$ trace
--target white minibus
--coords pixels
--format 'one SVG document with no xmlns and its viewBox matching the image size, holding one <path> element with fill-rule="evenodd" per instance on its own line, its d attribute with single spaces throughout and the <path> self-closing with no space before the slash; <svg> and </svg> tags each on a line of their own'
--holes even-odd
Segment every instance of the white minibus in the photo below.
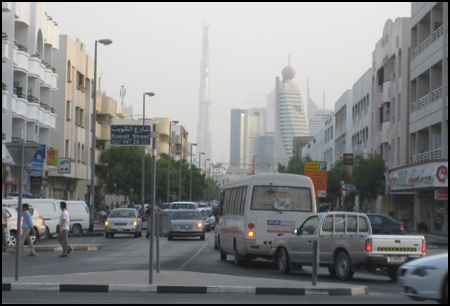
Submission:
<svg viewBox="0 0 450 306">
<path fill-rule="evenodd" d="M 267 259 L 271 259 L 270 253 L 272 240 L 282 234 L 289 234 L 293 228 L 299 228 L 307 218 L 316 212 L 316 205 L 314 187 L 311 179 L 305 176 L 289 174 L 258 174 L 230 181 L 223 188 L 220 206 L 220 219 L 216 234 L 216 247 L 220 250 L 221 260 L 226 260 L 228 254 L 233 254 L 235 258 L 235 264 L 240 265 L 259 257 Z"/>
</svg>

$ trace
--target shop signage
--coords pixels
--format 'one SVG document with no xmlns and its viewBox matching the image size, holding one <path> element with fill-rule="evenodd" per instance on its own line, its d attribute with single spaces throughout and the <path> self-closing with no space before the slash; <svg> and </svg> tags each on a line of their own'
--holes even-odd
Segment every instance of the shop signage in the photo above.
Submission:
<svg viewBox="0 0 450 306">
<path fill-rule="evenodd" d="M 389 187 L 390 191 L 410 190 L 420 188 L 448 188 L 448 162 L 433 162 L 427 164 L 410 167 L 397 170 L 393 170 L 389 171 Z"/>
<path fill-rule="evenodd" d="M 448 202 L 448 191 L 438 190 L 436 190 L 435 193 L 435 200 L 447 200 Z"/>
</svg>

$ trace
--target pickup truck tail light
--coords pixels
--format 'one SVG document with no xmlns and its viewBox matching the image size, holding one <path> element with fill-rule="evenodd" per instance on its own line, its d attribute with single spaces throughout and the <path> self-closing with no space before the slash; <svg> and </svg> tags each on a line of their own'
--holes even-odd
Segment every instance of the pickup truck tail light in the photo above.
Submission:
<svg viewBox="0 0 450 306">
<path fill-rule="evenodd" d="M 427 247 L 425 238 L 423 238 L 422 241 L 422 253 L 426 253 Z"/>
<path fill-rule="evenodd" d="M 401 231 L 404 231 L 405 229 L 404 225 L 401 225 L 400 228 Z"/>
<path fill-rule="evenodd" d="M 372 245 L 372 239 L 367 239 L 365 243 L 365 248 L 367 253 L 372 253 L 373 248 Z"/>
</svg>

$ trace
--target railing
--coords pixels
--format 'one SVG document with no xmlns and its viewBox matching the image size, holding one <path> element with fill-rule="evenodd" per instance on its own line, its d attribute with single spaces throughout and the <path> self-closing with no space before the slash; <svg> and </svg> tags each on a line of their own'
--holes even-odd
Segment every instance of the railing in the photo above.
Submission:
<svg viewBox="0 0 450 306">
<path fill-rule="evenodd" d="M 412 51 L 412 60 L 428 47 L 435 41 L 442 36 L 444 32 L 444 29 L 443 24 L 442 26 L 437 29 L 437 30 L 433 32 L 433 34 L 426 39 L 416 48 Z"/>
<path fill-rule="evenodd" d="M 443 158 L 442 153 L 442 148 L 434 150 L 433 151 L 425 152 L 415 155 L 410 156 L 411 164 L 413 164 L 427 162 L 427 161 L 434 160 L 442 159 Z M 447 156 L 446 156 L 448 159 L 448 147 L 447 150 Z"/>
<path fill-rule="evenodd" d="M 442 93 L 442 87 L 440 87 L 429 94 L 423 97 L 417 101 L 412 103 L 411 107 L 411 111 L 412 113 L 417 111 L 425 107 L 431 103 L 438 100 L 442 98 L 443 94 Z"/>
</svg>

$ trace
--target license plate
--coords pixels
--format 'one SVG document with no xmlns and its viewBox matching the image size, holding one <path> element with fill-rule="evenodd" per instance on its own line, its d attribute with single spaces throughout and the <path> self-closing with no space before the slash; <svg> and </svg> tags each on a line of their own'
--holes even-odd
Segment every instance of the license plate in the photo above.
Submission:
<svg viewBox="0 0 450 306">
<path fill-rule="evenodd" d="M 387 260 L 389 264 L 401 264 L 407 262 L 408 258 L 407 256 L 387 256 Z"/>
</svg>

